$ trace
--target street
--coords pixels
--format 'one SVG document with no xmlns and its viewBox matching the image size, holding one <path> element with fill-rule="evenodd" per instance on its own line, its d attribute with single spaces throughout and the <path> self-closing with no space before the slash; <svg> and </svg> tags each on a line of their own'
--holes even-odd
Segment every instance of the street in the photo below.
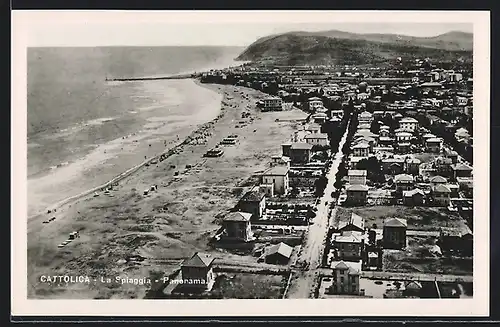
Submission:
<svg viewBox="0 0 500 327">
<path fill-rule="evenodd" d="M 316 216 L 313 223 L 309 227 L 303 247 L 298 262 L 305 262 L 309 264 L 306 270 L 299 274 L 297 279 L 293 280 L 288 291 L 287 298 L 309 298 L 312 292 L 317 276 L 318 270 L 321 264 L 322 251 L 325 247 L 326 238 L 328 229 L 329 220 L 328 213 L 330 205 L 333 199 L 331 194 L 335 189 L 334 185 L 337 172 L 343 156 L 342 150 L 347 138 L 347 132 L 349 127 L 347 127 L 345 133 L 340 141 L 337 153 L 333 157 L 332 165 L 326 175 L 328 181 L 323 195 L 320 199 L 317 208 Z"/>
</svg>

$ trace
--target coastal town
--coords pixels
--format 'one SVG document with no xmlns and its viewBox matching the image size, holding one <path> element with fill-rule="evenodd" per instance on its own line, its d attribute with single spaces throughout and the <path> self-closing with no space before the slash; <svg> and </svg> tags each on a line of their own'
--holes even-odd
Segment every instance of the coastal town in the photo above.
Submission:
<svg viewBox="0 0 500 327">
<path fill-rule="evenodd" d="M 29 221 L 28 256 L 33 265 L 29 270 L 28 290 L 35 297 L 63 297 L 67 292 L 100 298 L 218 299 L 223 298 L 463 298 L 472 296 L 473 253 L 473 134 L 472 63 L 467 61 L 441 62 L 432 58 L 398 58 L 383 65 L 287 66 L 246 63 L 240 66 L 189 75 L 200 85 L 220 93 L 223 97 L 220 114 L 175 147 L 146 160 L 145 164 L 82 197 L 50 209 Z M 50 272 L 64 275 L 91 276 L 89 283 L 55 288 L 36 277 Z M 99 282 L 102 276 L 110 277 L 108 283 Z"/>
</svg>

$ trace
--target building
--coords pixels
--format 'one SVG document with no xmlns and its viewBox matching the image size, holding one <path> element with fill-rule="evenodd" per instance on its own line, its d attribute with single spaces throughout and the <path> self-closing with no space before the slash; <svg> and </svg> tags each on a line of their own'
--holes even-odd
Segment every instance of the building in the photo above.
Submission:
<svg viewBox="0 0 500 327">
<path fill-rule="evenodd" d="M 309 134 L 305 136 L 305 140 L 307 144 L 320 146 L 325 147 L 329 145 L 328 135 L 324 133 L 312 133 L 314 134 Z"/>
<path fill-rule="evenodd" d="M 362 142 L 357 144 L 352 147 L 352 155 L 356 157 L 367 157 L 369 156 L 370 146 L 368 143 Z"/>
<path fill-rule="evenodd" d="M 262 106 L 264 111 L 279 111 L 283 110 L 283 103 L 281 98 L 277 97 L 270 97 L 262 99 Z"/>
<path fill-rule="evenodd" d="M 251 225 L 250 221 L 253 215 L 252 213 L 239 211 L 229 213 L 223 220 L 222 224 L 224 228 L 224 231 L 221 237 L 226 240 L 247 242 L 253 239 L 253 235 L 251 229 Z"/>
<path fill-rule="evenodd" d="M 346 189 L 347 195 L 347 197 L 346 202 L 353 205 L 364 205 L 367 203 L 368 187 L 364 185 L 351 185 Z"/>
<path fill-rule="evenodd" d="M 445 185 L 448 183 L 447 179 L 441 176 L 437 175 L 438 176 L 434 176 L 429 179 L 429 184 L 430 182 L 431 188 L 437 187 L 435 186 L 439 185 Z"/>
<path fill-rule="evenodd" d="M 365 170 L 358 170 L 350 169 L 348 172 L 348 180 L 350 185 L 366 185 L 367 171 Z"/>
<path fill-rule="evenodd" d="M 319 112 L 312 115 L 312 118 L 316 124 L 317 123 L 321 124 L 325 123 L 328 118 L 327 114 L 322 112 Z"/>
<path fill-rule="evenodd" d="M 410 142 L 412 138 L 412 134 L 409 132 L 405 132 L 401 131 L 395 134 L 396 140 L 399 144 L 400 143 Z"/>
<path fill-rule="evenodd" d="M 333 271 L 333 283 L 331 289 L 331 293 L 335 294 L 354 295 L 360 295 L 359 282 L 359 271 L 351 266 L 349 266 L 346 262 L 342 261 L 334 266 Z"/>
<path fill-rule="evenodd" d="M 414 184 L 414 180 L 413 176 L 406 174 L 399 174 L 394 177 L 394 182 L 396 186 L 396 190 L 400 191 L 400 192 L 404 191 L 408 191 L 412 189 L 413 189 Z"/>
<path fill-rule="evenodd" d="M 442 139 L 440 138 L 427 138 L 425 141 L 425 149 L 427 152 L 434 153 L 438 153 L 441 151 L 442 145 Z"/>
<path fill-rule="evenodd" d="M 185 260 L 181 265 L 181 274 L 183 283 L 178 286 L 182 289 L 178 291 L 190 293 L 191 292 L 196 293 L 210 290 L 214 284 L 215 278 L 213 271 L 213 262 L 216 259 L 209 254 L 198 252 L 196 252 L 193 256 Z"/>
<path fill-rule="evenodd" d="M 264 213 L 266 202 L 265 193 L 261 192 L 257 190 L 253 190 L 248 192 L 238 201 L 238 209 L 243 212 L 251 213 L 253 219 L 258 219 L 262 217 Z"/>
<path fill-rule="evenodd" d="M 270 169 L 263 173 L 262 178 L 262 184 L 273 184 L 273 193 L 276 195 L 283 195 L 287 194 L 289 187 L 289 168 L 282 166 L 277 166 Z"/>
<path fill-rule="evenodd" d="M 403 191 L 403 204 L 407 206 L 422 206 L 424 203 L 425 194 L 422 190 L 418 189 L 414 189 L 407 191 Z"/>
<path fill-rule="evenodd" d="M 336 260 L 357 261 L 362 260 L 362 253 L 363 249 L 364 241 L 360 232 L 346 231 L 339 235 L 334 235 L 332 242 L 332 246 L 334 250 Z"/>
<path fill-rule="evenodd" d="M 456 164 L 458 161 L 458 153 L 456 151 L 450 150 L 452 151 L 447 151 L 446 153 L 446 157 L 452 160 L 452 164 Z"/>
<path fill-rule="evenodd" d="M 364 218 L 356 214 L 352 213 L 348 221 L 340 221 L 337 229 L 340 233 L 349 232 L 355 232 L 364 233 L 365 223 Z"/>
<path fill-rule="evenodd" d="M 433 203 L 438 206 L 449 206 L 450 202 L 451 195 L 451 191 L 450 188 L 445 185 L 438 185 L 431 189 L 433 190 L 432 191 Z"/>
<path fill-rule="evenodd" d="M 304 130 L 310 133 L 320 133 L 321 131 L 321 125 L 320 125 L 316 123 L 312 123 L 314 124 L 309 124 L 309 126 Z"/>
<path fill-rule="evenodd" d="M 318 97 L 312 97 L 308 99 L 308 107 L 310 111 L 315 112 L 317 108 L 322 107 L 323 107 L 323 101 Z"/>
<path fill-rule="evenodd" d="M 276 155 L 271 157 L 271 167 L 280 166 L 290 167 L 290 158 L 285 156 Z"/>
<path fill-rule="evenodd" d="M 310 162 L 311 158 L 311 153 L 312 145 L 310 144 L 305 143 L 301 142 L 298 142 L 291 144 L 289 152 L 290 157 L 292 165 L 293 164 L 305 164 Z"/>
<path fill-rule="evenodd" d="M 415 132 L 417 130 L 418 126 L 418 122 L 416 119 L 409 117 L 405 117 L 400 120 L 399 123 L 400 128 L 411 132 Z"/>
<path fill-rule="evenodd" d="M 279 264 L 283 265 L 288 263 L 291 257 L 293 252 L 293 248 L 286 244 L 282 242 L 274 245 L 269 248 L 265 256 L 265 262 L 271 264 Z"/>
<path fill-rule="evenodd" d="M 445 227 L 441 227 L 439 239 L 438 243 L 442 250 L 449 251 L 456 251 L 460 252 L 464 255 L 472 256 L 473 252 L 473 235 L 471 229 L 465 224 L 460 227 L 456 228 Z"/>
<path fill-rule="evenodd" d="M 459 177 L 472 177 L 472 171 L 473 171 L 472 167 L 462 163 L 457 163 L 459 164 L 452 165 L 451 168 L 453 172 L 453 176 L 456 180 Z"/>
<path fill-rule="evenodd" d="M 364 111 L 358 115 L 358 118 L 359 124 L 371 124 L 373 120 L 373 115 L 370 113 L 366 111 Z"/>
<path fill-rule="evenodd" d="M 391 218 L 384 221 L 383 232 L 383 240 L 384 248 L 389 249 L 404 249 L 406 246 L 406 237 L 407 223 L 406 219 L 396 218 Z"/>
<path fill-rule="evenodd" d="M 408 174 L 414 175 L 418 175 L 419 173 L 419 167 L 422 161 L 417 158 L 409 158 L 405 160 L 405 169 Z"/>
</svg>

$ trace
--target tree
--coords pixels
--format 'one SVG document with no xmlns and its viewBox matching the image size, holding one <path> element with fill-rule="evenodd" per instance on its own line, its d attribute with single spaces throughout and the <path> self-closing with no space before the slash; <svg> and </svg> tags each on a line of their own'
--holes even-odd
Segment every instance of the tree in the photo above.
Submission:
<svg viewBox="0 0 500 327">
<path fill-rule="evenodd" d="M 315 195 L 318 197 L 322 196 L 327 184 L 328 180 L 325 176 L 322 176 L 316 180 L 315 187 L 316 185 Z"/>
<path fill-rule="evenodd" d="M 375 134 L 379 134 L 380 130 L 380 124 L 378 120 L 373 120 L 370 127 L 370 131 Z"/>
</svg>

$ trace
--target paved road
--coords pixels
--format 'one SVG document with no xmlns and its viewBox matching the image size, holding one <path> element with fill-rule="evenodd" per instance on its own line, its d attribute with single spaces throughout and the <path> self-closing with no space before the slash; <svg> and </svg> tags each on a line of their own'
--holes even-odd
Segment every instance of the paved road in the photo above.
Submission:
<svg viewBox="0 0 500 327">
<path fill-rule="evenodd" d="M 328 213 L 330 204 L 333 200 L 331 193 L 336 189 L 333 185 L 335 182 L 335 177 L 342 159 L 342 149 L 347 137 L 347 127 L 346 132 L 341 140 L 338 148 L 338 152 L 334 155 L 332 164 L 326 176 L 328 180 L 324 193 L 317 206 L 316 216 L 314 219 L 314 223 L 310 225 L 306 236 L 306 240 L 298 261 L 310 263 L 308 267 L 305 271 L 299 273 L 298 278 L 293 280 L 286 298 L 300 298 L 302 299 L 311 297 L 311 292 L 314 288 L 314 285 L 318 275 L 321 264 L 322 251 L 324 248 L 328 229 L 329 221 Z"/>
</svg>

